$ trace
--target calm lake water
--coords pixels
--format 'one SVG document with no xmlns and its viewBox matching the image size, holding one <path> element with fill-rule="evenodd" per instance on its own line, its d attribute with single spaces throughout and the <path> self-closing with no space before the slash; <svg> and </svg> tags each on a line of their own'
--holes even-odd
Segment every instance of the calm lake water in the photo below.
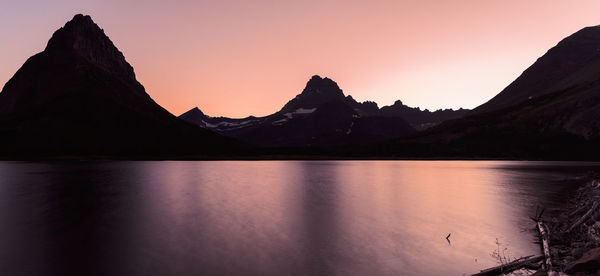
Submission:
<svg viewBox="0 0 600 276">
<path fill-rule="evenodd" d="M 572 190 L 586 172 L 600 169 L 600 165 L 591 163 L 485 161 L 271 161 L 233 162 L 159 161 L 155 162 L 86 162 L 40 163 L 0 162 L 0 270 L 2 275 L 459 275 L 468 274 L 497 264 L 490 254 L 497 249 L 496 238 L 511 257 L 540 253 L 528 216 L 535 214 L 535 205 L 558 206 L 565 203 L 565 194 Z M 444 238 L 451 232 L 450 244 Z"/>
</svg>

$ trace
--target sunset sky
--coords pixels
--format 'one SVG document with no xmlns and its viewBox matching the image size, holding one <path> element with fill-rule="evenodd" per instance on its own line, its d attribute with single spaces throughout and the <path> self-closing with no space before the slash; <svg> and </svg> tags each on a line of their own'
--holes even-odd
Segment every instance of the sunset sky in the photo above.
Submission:
<svg viewBox="0 0 600 276">
<path fill-rule="evenodd" d="M 488 100 L 499 92 L 540 56 L 564 37 L 586 26 L 600 25 L 600 1 L 480 1 L 227 1 L 119 1 L 113 0 L 81 1 L 52 1 L 0 0 L 0 84 L 4 84 L 30 56 L 43 50 L 52 33 L 77 13 L 89 14 L 105 31 L 135 69 L 138 79 L 157 102 L 177 116 L 195 106 L 212 116 L 244 117 L 250 115 L 266 115 L 278 110 L 289 100 L 299 93 L 312 75 L 327 76 L 336 81 L 345 92 L 360 101 L 373 100 L 381 106 L 391 104 L 398 99 L 409 105 L 432 109 L 465 107 L 472 108 Z"/>
</svg>

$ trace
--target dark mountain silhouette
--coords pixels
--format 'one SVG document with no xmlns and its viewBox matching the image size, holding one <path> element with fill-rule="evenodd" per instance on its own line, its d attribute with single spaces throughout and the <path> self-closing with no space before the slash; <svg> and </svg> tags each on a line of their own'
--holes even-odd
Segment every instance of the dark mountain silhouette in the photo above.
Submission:
<svg viewBox="0 0 600 276">
<path fill-rule="evenodd" d="M 375 102 L 368 102 L 359 103 L 350 96 L 345 96 L 343 92 L 333 80 L 315 75 L 309 80 L 301 93 L 284 105 L 280 111 L 265 117 L 256 117 L 252 116 L 241 119 L 234 119 L 222 117 L 211 117 L 204 114 L 197 107 L 179 116 L 184 120 L 255 145 L 273 147 L 293 147 L 316 146 L 323 147 L 356 144 L 368 144 L 415 133 L 417 129 L 423 129 L 438 124 L 444 120 L 457 118 L 463 116 L 468 110 L 443 110 L 432 112 L 404 106 L 399 100 L 394 106 L 379 108 Z"/>
<path fill-rule="evenodd" d="M 512 106 L 549 94 L 564 90 L 574 86 L 581 86 L 595 81 L 600 73 L 600 26 L 585 28 L 562 40 L 522 73 L 518 78 L 492 99 L 484 104 L 474 109 L 472 113 L 482 113 Z"/>
<path fill-rule="evenodd" d="M 178 154 L 204 154 L 220 152 L 235 145 L 232 140 L 180 120 L 153 101 L 136 78 L 132 67 L 128 64 L 123 55 L 89 16 L 77 15 L 53 34 L 44 51 L 31 57 L 6 84 L 0 94 L 0 145 L 4 154 L 57 155 L 136 155 L 144 156 Z"/>
<path fill-rule="evenodd" d="M 385 116 L 392 117 L 400 117 L 411 123 L 412 126 L 419 130 L 424 130 L 439 124 L 445 121 L 461 118 L 465 116 L 470 110 L 461 108 L 457 110 L 447 109 L 442 109 L 432 112 L 426 109 L 422 110 L 419 108 L 410 107 L 403 104 L 402 101 L 398 100 L 392 106 L 385 106 L 381 108 L 380 113 Z"/>
<path fill-rule="evenodd" d="M 301 93 L 287 103 L 281 110 L 281 112 L 293 112 L 299 108 L 308 109 L 316 108 L 325 103 L 335 101 L 344 101 L 345 96 L 335 81 L 328 78 L 322 78 L 316 74 L 310 79 Z"/>
<path fill-rule="evenodd" d="M 598 159 L 600 149 L 600 26 L 585 28 L 566 38 L 540 58 L 517 79 L 493 99 L 477 108 L 468 116 L 457 120 L 449 121 L 413 137 L 379 145 L 379 150 L 386 149 L 396 155 L 464 156 L 483 157 L 562 159 Z"/>
</svg>

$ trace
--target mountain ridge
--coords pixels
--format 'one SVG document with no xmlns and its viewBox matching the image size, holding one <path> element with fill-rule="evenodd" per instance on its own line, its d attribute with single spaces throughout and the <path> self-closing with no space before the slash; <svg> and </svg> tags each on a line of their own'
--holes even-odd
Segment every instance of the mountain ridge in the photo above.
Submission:
<svg viewBox="0 0 600 276">
<path fill-rule="evenodd" d="M 397 116 L 401 117 L 406 116 L 410 119 L 406 120 L 414 127 L 420 130 L 423 130 L 444 121 L 459 118 L 467 114 L 471 110 L 462 108 L 456 109 L 439 109 L 431 111 L 428 109 L 422 109 L 418 107 L 411 107 L 406 105 L 400 100 L 395 101 L 392 105 L 383 106 L 380 108 L 376 102 L 367 100 L 362 102 L 358 102 L 350 95 L 343 95 L 343 90 L 339 89 L 337 83 L 328 78 L 322 78 L 318 75 L 314 75 L 307 84 L 307 86 L 316 78 L 324 80 L 329 80 L 342 94 L 334 99 L 343 100 L 354 108 L 363 115 L 376 115 L 392 117 Z M 251 115 L 241 118 L 236 118 L 224 116 L 212 116 L 206 114 L 197 106 L 179 115 L 179 117 L 184 118 L 193 123 L 199 123 L 192 118 L 193 113 L 199 113 L 203 118 L 207 118 L 229 120 L 243 120 L 265 118 L 272 115 L 258 116 Z M 302 108 L 309 109 L 318 106 L 313 104 L 300 104 L 299 100 L 302 96 L 306 88 L 302 92 L 286 103 L 278 112 L 291 111 L 295 108 Z M 320 103 L 324 103 L 329 100 L 321 100 Z"/>
<path fill-rule="evenodd" d="M 413 157 L 522 158 L 565 159 L 573 158 L 593 159 L 600 154 L 600 26 L 587 27 L 567 37 L 550 49 L 494 98 L 471 111 L 463 109 L 430 111 L 406 106 L 399 100 L 392 105 L 380 107 L 372 101 L 357 102 L 351 95 L 346 95 L 334 80 L 316 75 L 310 78 L 303 90 L 276 112 L 266 116 L 235 119 L 207 116 L 198 107 L 176 117 L 156 103 L 137 80 L 133 68 L 100 27 L 89 16 L 77 15 L 52 35 L 44 51 L 30 57 L 0 91 L 0 153 L 4 156 L 64 155 L 127 156 L 179 156 L 221 154 L 244 154 L 245 147 L 237 141 L 258 147 L 253 153 L 280 153 L 276 150 L 293 148 L 295 153 L 328 151 L 335 155 Z"/>
<path fill-rule="evenodd" d="M 449 110 L 432 112 L 404 106 L 401 101 L 397 101 L 394 106 L 379 108 L 374 101 L 357 102 L 350 94 L 346 96 L 336 82 L 328 78 L 314 75 L 308 81 L 302 92 L 286 103 L 279 111 L 263 117 L 250 116 L 236 119 L 224 117 L 213 117 L 205 115 L 197 106 L 179 116 L 189 122 L 210 129 L 227 136 L 233 137 L 252 144 L 263 146 L 299 147 L 304 146 L 336 146 L 350 144 L 363 144 L 380 141 L 414 133 L 419 128 L 424 129 L 435 125 L 444 120 L 457 118 L 463 116 L 468 111 L 462 109 L 455 111 Z M 405 117 L 413 118 L 415 125 L 405 121 Z M 284 137 L 295 137 L 296 140 L 285 141 Z M 329 108 L 338 112 L 324 112 Z M 310 126 L 320 130 L 314 133 Z M 325 130 L 325 126 L 331 128 L 330 133 Z M 331 137 L 339 139 L 337 143 Z M 369 121 L 373 126 L 367 127 Z M 292 125 L 299 130 L 291 129 Z"/>
</svg>

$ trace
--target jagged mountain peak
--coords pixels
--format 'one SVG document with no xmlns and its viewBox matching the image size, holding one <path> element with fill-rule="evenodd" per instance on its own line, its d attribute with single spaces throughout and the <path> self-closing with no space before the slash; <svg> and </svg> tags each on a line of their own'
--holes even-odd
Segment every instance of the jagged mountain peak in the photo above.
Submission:
<svg viewBox="0 0 600 276">
<path fill-rule="evenodd" d="M 136 80 L 133 68 L 126 60 L 124 56 L 99 26 L 92 19 L 89 15 L 77 14 L 62 27 L 55 31 L 42 52 L 30 57 L 11 79 L 7 82 L 0 95 L 0 113 L 25 112 L 31 109 L 50 108 L 45 102 L 74 97 L 93 97 L 98 94 L 106 99 L 111 99 L 136 110 L 146 109 L 149 111 L 158 108 L 162 110 L 150 97 L 145 91 L 144 87 Z"/>
<path fill-rule="evenodd" d="M 54 32 L 45 49 L 47 51 L 56 51 L 60 50 L 67 51 L 88 49 L 93 47 L 92 43 L 95 44 L 99 42 L 103 43 L 110 39 L 106 35 L 102 29 L 93 21 L 89 15 L 77 14 L 61 28 Z"/>
<path fill-rule="evenodd" d="M 337 83 L 329 78 L 322 78 L 318 75 L 314 75 L 307 83 L 301 95 L 316 94 L 324 95 L 324 94 L 333 96 L 338 97 L 345 97 L 342 91 L 339 87 Z"/>
<path fill-rule="evenodd" d="M 54 33 L 45 50 L 29 58 L 6 84 L 0 93 L 0 144 L 4 145 L 5 153 L 9 152 L 64 156 L 77 155 L 168 154 L 212 151 L 216 145 L 229 146 L 231 141 L 214 133 L 189 124 L 175 117 L 151 99 L 143 87 L 134 77 L 133 70 L 119 50 L 89 16 L 77 15 Z"/>
<path fill-rule="evenodd" d="M 120 75 L 131 79 L 135 79 L 134 71 L 132 66 L 126 62 L 124 55 L 118 49 L 104 32 L 92 19 L 89 15 L 77 14 L 61 28 L 55 32 L 49 41 L 44 52 L 55 53 L 60 53 L 75 54 L 84 58 L 96 65 L 111 73 Z"/>
<path fill-rule="evenodd" d="M 198 107 L 194 107 L 181 115 L 179 116 L 200 116 L 202 117 L 206 116 Z"/>
<path fill-rule="evenodd" d="M 281 110 L 284 111 L 294 110 L 300 108 L 314 108 L 324 103 L 337 100 L 343 101 L 345 98 L 343 91 L 341 90 L 336 82 L 327 77 L 323 78 L 318 75 L 314 75 L 307 83 L 301 94 L 298 95 L 286 104 Z"/>
<path fill-rule="evenodd" d="M 204 127 L 206 126 L 205 120 L 209 117 L 203 113 L 198 107 L 195 107 L 180 115 L 179 118 L 183 119 L 185 121 Z"/>
<path fill-rule="evenodd" d="M 147 109 L 149 111 L 157 108 L 162 109 L 150 97 L 145 91 L 144 87 L 136 80 L 134 70 L 122 54 L 99 26 L 88 16 L 78 14 L 54 33 L 48 42 L 45 50 L 29 58 L 17 72 L 6 84 L 0 94 L 0 113 L 25 112 L 36 109 L 51 107 L 44 103 L 62 98 L 92 96 L 91 94 L 98 93 L 105 98 L 110 98 L 137 110 Z"/>
<path fill-rule="evenodd" d="M 319 81 L 324 79 L 319 75 L 313 75 L 309 81 L 309 82 L 312 81 Z"/>
</svg>

